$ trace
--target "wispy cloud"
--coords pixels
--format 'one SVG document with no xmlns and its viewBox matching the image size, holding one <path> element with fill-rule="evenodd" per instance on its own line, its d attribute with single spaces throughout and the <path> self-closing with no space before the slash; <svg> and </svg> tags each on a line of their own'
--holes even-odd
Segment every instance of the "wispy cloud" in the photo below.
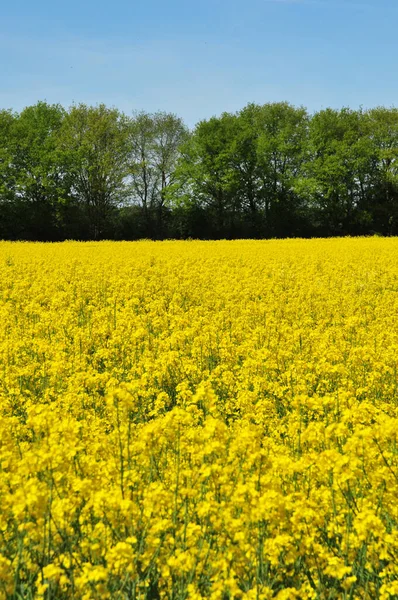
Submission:
<svg viewBox="0 0 398 600">
<path fill-rule="evenodd" d="M 305 5 L 322 7 L 328 9 L 332 9 L 336 8 L 341 9 L 369 9 L 376 8 L 378 7 L 367 2 L 362 2 L 352 1 L 346 0 L 345 2 L 332 0 L 262 0 L 263 3 L 275 4 L 288 5 Z"/>
<path fill-rule="evenodd" d="M 308 2 L 308 0 L 262 0 L 267 3 L 287 4 L 307 4 Z"/>
</svg>

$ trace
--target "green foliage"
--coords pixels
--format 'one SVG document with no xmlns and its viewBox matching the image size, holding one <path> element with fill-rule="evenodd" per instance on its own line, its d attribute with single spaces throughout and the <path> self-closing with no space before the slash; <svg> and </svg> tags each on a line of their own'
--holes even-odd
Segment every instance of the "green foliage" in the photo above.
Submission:
<svg viewBox="0 0 398 600">
<path fill-rule="evenodd" d="M 0 190 L 1 200 L 13 215 L 18 229 L 29 239 L 46 239 L 48 235 L 53 236 L 57 227 L 57 206 L 67 193 L 64 187 L 62 174 L 57 161 L 57 137 L 66 111 L 58 105 L 49 105 L 42 101 L 35 105 L 25 108 L 18 116 L 4 111 L 0 117 L 2 131 L 5 135 L 2 139 L 0 177 Z"/>
<path fill-rule="evenodd" d="M 216 224 L 221 234 L 227 223 L 232 235 L 239 225 L 250 235 L 274 234 L 280 230 L 280 221 L 284 220 L 286 231 L 287 214 L 294 219 L 299 201 L 294 192 L 294 182 L 303 159 L 307 135 L 308 118 L 305 109 L 296 109 L 285 102 L 261 106 L 250 104 L 234 116 L 225 112 L 221 117 L 199 123 L 183 151 L 178 170 L 180 180 L 187 191 L 185 197 L 214 213 Z"/>
<path fill-rule="evenodd" d="M 130 134 L 129 138 L 130 150 L 130 156 L 129 169 L 131 196 L 134 202 L 142 206 L 144 221 L 144 235 L 151 237 L 162 236 L 164 225 L 164 217 L 167 206 L 173 199 L 173 194 L 175 179 L 175 170 L 181 144 L 188 138 L 188 131 L 180 118 L 173 114 L 159 112 L 152 114 L 141 112 L 135 114 L 130 121 Z"/>
<path fill-rule="evenodd" d="M 80 104 L 65 110 L 60 106 L 39 102 L 18 114 L 5 110 L 0 111 L 0 237 L 11 239 L 90 239 L 109 238 L 124 239 L 178 237 L 226 238 L 237 237 L 269 237 L 374 234 L 398 234 L 398 109 L 378 107 L 370 110 L 326 109 L 309 116 L 305 108 L 285 103 L 249 104 L 237 113 L 227 113 L 202 121 L 190 132 L 179 117 L 170 113 L 136 113 L 131 117 L 102 104 L 94 107 Z"/>
<path fill-rule="evenodd" d="M 129 150 L 128 137 L 128 119 L 115 109 L 110 109 L 102 104 L 96 107 L 91 107 L 81 104 L 72 107 L 66 116 L 58 140 L 60 162 L 70 187 L 71 193 L 75 202 L 81 205 L 88 219 L 91 237 L 96 239 L 106 234 L 107 224 L 114 208 L 123 203 L 128 195 L 125 181 L 129 174 L 128 163 Z"/>
</svg>

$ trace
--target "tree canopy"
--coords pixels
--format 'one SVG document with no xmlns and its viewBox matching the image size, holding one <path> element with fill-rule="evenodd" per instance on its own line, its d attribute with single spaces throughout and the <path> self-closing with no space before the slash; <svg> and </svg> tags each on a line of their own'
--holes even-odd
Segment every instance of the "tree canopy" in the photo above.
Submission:
<svg viewBox="0 0 398 600">
<path fill-rule="evenodd" d="M 369 110 L 325 109 L 310 115 L 306 109 L 283 102 L 260 105 L 252 103 L 235 113 L 226 113 L 199 122 L 191 132 L 176 114 L 138 112 L 128 115 L 102 104 L 96 106 L 74 105 L 69 108 L 40 102 L 19 112 L 0 110 L 0 239 L 56 240 L 69 239 L 209 238 L 316 236 L 381 234 L 398 235 L 398 108 L 377 107 Z"/>
</svg>

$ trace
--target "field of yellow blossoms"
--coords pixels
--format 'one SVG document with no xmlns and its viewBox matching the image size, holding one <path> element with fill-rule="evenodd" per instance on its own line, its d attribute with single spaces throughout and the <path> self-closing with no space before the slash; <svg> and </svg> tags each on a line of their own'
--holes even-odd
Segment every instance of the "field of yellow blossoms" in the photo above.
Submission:
<svg viewBox="0 0 398 600">
<path fill-rule="evenodd" d="M 398 239 L 359 239 L 209 242 L 66 243 L 52 244 L 0 242 L 0 599 L 140 599 L 195 600 L 386 599 L 398 597 Z"/>
</svg>

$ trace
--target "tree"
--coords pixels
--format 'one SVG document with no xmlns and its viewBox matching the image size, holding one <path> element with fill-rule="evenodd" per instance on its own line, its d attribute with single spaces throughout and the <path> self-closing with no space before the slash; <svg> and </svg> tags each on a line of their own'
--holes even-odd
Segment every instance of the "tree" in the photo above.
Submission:
<svg viewBox="0 0 398 600">
<path fill-rule="evenodd" d="M 230 125 L 232 138 L 227 148 L 228 152 L 227 160 L 231 168 L 230 180 L 233 184 L 234 192 L 236 198 L 233 204 L 236 215 L 237 211 L 243 227 L 241 231 L 250 236 L 262 235 L 262 216 L 264 199 L 262 191 L 263 184 L 258 152 L 258 142 L 260 134 L 259 120 L 260 106 L 253 104 L 249 105 L 233 116 Z"/>
<path fill-rule="evenodd" d="M 196 127 L 189 139 L 181 148 L 181 155 L 176 174 L 178 183 L 175 188 L 175 194 L 179 204 L 184 206 L 186 210 L 192 211 L 194 206 L 204 209 L 209 216 L 207 236 L 223 237 L 229 235 L 233 229 L 236 215 L 241 211 L 237 205 L 239 198 L 237 191 L 237 173 L 232 166 L 231 153 L 236 134 L 236 116 L 226 113 L 221 116 L 201 121 Z"/>
<path fill-rule="evenodd" d="M 313 210 L 315 225 L 321 233 L 327 234 L 362 233 L 369 227 L 368 200 L 373 170 L 374 155 L 368 132 L 366 120 L 362 111 L 354 111 L 346 108 L 339 111 L 330 109 L 323 110 L 313 116 L 310 125 L 309 151 L 306 164 L 303 168 L 301 178 L 297 187 L 306 198 Z"/>
<path fill-rule="evenodd" d="M 194 203 L 206 208 L 216 226 L 217 235 L 246 235 L 258 237 L 267 234 L 287 235 L 294 232 L 294 218 L 296 211 L 294 184 L 303 161 L 308 127 L 308 117 L 305 109 L 296 109 L 286 103 L 276 103 L 262 106 L 251 104 L 236 114 L 225 113 L 220 117 L 199 123 L 190 140 L 184 147 L 178 170 L 180 185 L 185 191 L 185 204 Z"/>
<path fill-rule="evenodd" d="M 237 140 L 238 160 L 233 163 L 241 175 L 240 189 L 254 221 L 264 224 L 256 231 L 276 235 L 290 235 L 296 232 L 301 207 L 299 198 L 295 192 L 295 184 L 304 160 L 308 134 L 308 116 L 305 108 L 296 108 L 285 102 L 261 105 L 250 104 L 238 113 L 241 132 Z M 261 212 L 263 219 L 259 222 Z"/>
<path fill-rule="evenodd" d="M 74 201 L 79 205 L 88 221 L 89 237 L 99 239 L 110 232 L 110 221 L 115 208 L 124 203 L 128 196 L 127 178 L 129 171 L 129 128 L 127 118 L 115 109 L 108 108 L 102 104 L 93 108 L 80 103 L 79 105 L 71 107 L 64 120 L 59 139 L 59 147 L 64 169 Z"/>
<path fill-rule="evenodd" d="M 17 116 L 9 110 L 1 110 L 0 113 L 0 202 L 12 199 L 14 195 L 13 182 L 11 177 L 12 157 L 11 147 L 12 135 L 12 130 L 14 122 Z"/>
<path fill-rule="evenodd" d="M 398 234 L 398 108 L 391 108 L 377 107 L 366 112 L 365 117 L 367 125 L 368 135 L 373 150 L 372 189 L 368 200 L 367 209 L 372 216 L 373 227 L 380 232 L 387 234 Z"/>
<path fill-rule="evenodd" d="M 0 113 L 0 238 L 14 238 L 15 226 L 15 216 L 14 211 L 15 199 L 15 184 L 12 173 L 12 158 L 11 147 L 12 134 L 11 134 L 13 123 L 17 116 L 9 110 L 1 110 Z"/>
<path fill-rule="evenodd" d="M 50 105 L 39 101 L 36 105 L 25 108 L 19 115 L 2 114 L 2 130 L 6 129 L 6 146 L 2 147 L 3 159 L 1 193 L 3 198 L 12 203 L 12 211 L 16 220 L 14 224 L 18 237 L 30 239 L 59 239 L 58 202 L 66 193 L 62 173 L 57 158 L 57 139 L 65 113 L 60 105 Z"/>
<path fill-rule="evenodd" d="M 134 114 L 130 127 L 130 171 L 132 194 L 134 200 L 140 204 L 143 210 L 145 223 L 145 234 L 151 237 L 157 236 L 162 236 L 164 211 L 169 198 L 169 188 L 174 184 L 174 172 L 179 153 L 179 148 L 188 135 L 187 129 L 180 118 L 173 114 L 161 112 L 152 114 L 143 112 Z"/>
<path fill-rule="evenodd" d="M 173 114 L 162 112 L 158 112 L 153 115 L 155 126 L 155 133 L 153 153 L 155 164 L 155 170 L 159 173 L 160 179 L 160 187 L 156 198 L 157 206 L 157 227 L 161 236 L 163 232 L 163 214 L 168 202 L 172 197 L 172 189 L 176 180 L 175 173 L 177 163 L 180 153 L 180 149 L 183 143 L 188 139 L 189 135 L 188 129 L 180 118 Z"/>
</svg>

